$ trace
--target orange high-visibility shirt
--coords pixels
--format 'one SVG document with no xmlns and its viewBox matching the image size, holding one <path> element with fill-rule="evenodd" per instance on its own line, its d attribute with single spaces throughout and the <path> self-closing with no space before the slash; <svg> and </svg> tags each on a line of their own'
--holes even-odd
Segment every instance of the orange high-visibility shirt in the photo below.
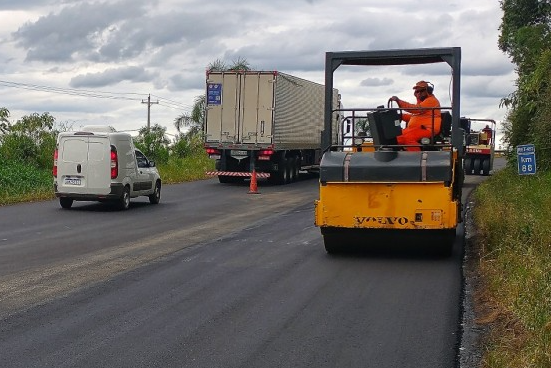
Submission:
<svg viewBox="0 0 551 368">
<path fill-rule="evenodd" d="M 441 113 L 440 109 L 436 109 L 432 110 L 431 108 L 440 107 L 440 104 L 437 98 L 433 95 L 429 95 L 425 100 L 417 104 L 413 104 L 402 100 L 397 101 L 399 107 L 410 113 L 410 114 L 403 116 L 403 120 L 408 122 L 407 128 L 415 128 L 423 126 L 423 127 L 432 131 L 433 129 L 433 119 L 434 121 L 434 134 L 439 134 L 441 129 Z M 428 108 L 425 110 L 417 110 L 414 108 Z"/>
</svg>

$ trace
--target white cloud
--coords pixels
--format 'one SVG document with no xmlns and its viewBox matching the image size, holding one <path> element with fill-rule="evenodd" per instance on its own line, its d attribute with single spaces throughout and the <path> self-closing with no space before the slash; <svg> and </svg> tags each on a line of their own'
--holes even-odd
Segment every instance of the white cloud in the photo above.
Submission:
<svg viewBox="0 0 551 368">
<path fill-rule="evenodd" d="M 77 0 L 21 0 L 0 3 L 0 15 L 4 21 L 0 26 L 0 70 L 4 81 L 53 87 L 108 91 L 131 99 L 101 99 L 48 93 L 10 87 L 0 82 L 0 105 L 9 109 L 14 120 L 31 113 L 48 111 L 60 121 L 110 124 L 121 130 L 138 128 L 146 124 L 146 109 L 139 100 L 150 94 L 180 103 L 178 107 L 159 104 L 152 106 L 152 121 L 165 126 L 171 131 L 174 118 L 191 107 L 194 97 L 204 92 L 205 68 L 211 62 L 220 59 L 229 62 L 244 57 L 255 69 L 278 70 L 323 84 L 325 51 L 458 46 L 462 48 L 462 114 L 501 120 L 505 114 L 498 101 L 513 91 L 515 77 L 511 63 L 496 47 L 502 13 L 496 0 L 485 0 L 467 4 L 457 1 L 429 0 L 422 2 L 407 0 L 350 0 L 338 2 L 327 0 L 277 0 L 262 2 L 252 0 L 205 2 L 197 0 L 107 0 L 99 1 Z M 381 105 L 392 95 L 411 97 L 411 85 L 424 78 L 432 81 L 443 104 L 448 100 L 449 72 L 445 65 L 392 68 L 351 68 L 336 72 L 344 78 L 338 83 L 345 106 Z"/>
<path fill-rule="evenodd" d="M 124 80 L 136 82 L 152 82 L 156 76 L 156 73 L 149 73 L 145 68 L 137 66 L 127 66 L 129 67 L 112 68 L 96 73 L 90 73 L 82 74 L 72 78 L 69 83 L 72 88 L 104 87 Z"/>
</svg>

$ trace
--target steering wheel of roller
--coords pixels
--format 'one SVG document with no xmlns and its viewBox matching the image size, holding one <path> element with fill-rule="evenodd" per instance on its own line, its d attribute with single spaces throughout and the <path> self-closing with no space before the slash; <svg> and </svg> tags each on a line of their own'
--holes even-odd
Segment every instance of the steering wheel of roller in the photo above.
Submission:
<svg viewBox="0 0 551 368">
<path fill-rule="evenodd" d="M 402 121 L 402 114 L 403 114 L 402 110 L 398 105 L 398 109 L 397 111 L 399 115 L 400 121 Z M 387 103 L 387 108 L 392 108 L 393 100 L 389 99 Z"/>
</svg>

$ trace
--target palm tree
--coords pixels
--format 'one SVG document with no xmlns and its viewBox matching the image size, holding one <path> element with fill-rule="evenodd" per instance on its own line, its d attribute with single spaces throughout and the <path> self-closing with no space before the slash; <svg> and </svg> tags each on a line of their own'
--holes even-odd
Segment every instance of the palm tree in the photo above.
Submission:
<svg viewBox="0 0 551 368">
<path fill-rule="evenodd" d="M 251 70 L 251 67 L 248 61 L 244 58 L 238 57 L 237 60 L 234 60 L 233 63 L 227 70 L 238 71 L 247 71 Z"/>
<path fill-rule="evenodd" d="M 200 133 L 203 129 L 203 125 L 205 104 L 205 95 L 200 95 L 195 97 L 193 106 L 191 114 L 186 112 L 177 117 L 174 122 L 174 126 L 180 134 L 183 128 L 189 128 L 187 134 L 191 135 L 195 135 Z"/>
<path fill-rule="evenodd" d="M 228 70 L 228 68 L 224 61 L 220 60 L 221 59 L 216 59 L 216 60 L 212 62 L 207 66 L 207 70 L 210 71 L 221 71 Z"/>
</svg>

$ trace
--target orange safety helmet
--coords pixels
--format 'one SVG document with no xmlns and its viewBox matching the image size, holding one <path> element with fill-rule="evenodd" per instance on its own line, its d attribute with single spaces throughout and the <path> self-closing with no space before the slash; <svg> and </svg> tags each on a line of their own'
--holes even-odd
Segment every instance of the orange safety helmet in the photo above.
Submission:
<svg viewBox="0 0 551 368">
<path fill-rule="evenodd" d="M 413 87 L 414 90 L 421 90 L 426 89 L 430 95 L 431 94 L 432 94 L 434 87 L 435 86 L 431 83 L 426 81 L 418 81 Z"/>
</svg>

